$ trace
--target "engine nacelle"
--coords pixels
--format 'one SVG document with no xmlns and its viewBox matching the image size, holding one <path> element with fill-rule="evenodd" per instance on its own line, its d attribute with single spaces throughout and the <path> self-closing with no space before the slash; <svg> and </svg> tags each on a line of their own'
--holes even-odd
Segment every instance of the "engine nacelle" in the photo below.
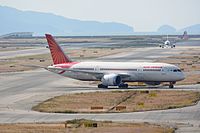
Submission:
<svg viewBox="0 0 200 133">
<path fill-rule="evenodd" d="M 145 84 L 150 85 L 160 85 L 162 83 L 160 82 L 145 82 Z"/>
<path fill-rule="evenodd" d="M 101 80 L 103 85 L 108 86 L 118 86 L 122 81 L 120 76 L 116 74 L 107 74 L 109 75 L 104 75 Z"/>
</svg>

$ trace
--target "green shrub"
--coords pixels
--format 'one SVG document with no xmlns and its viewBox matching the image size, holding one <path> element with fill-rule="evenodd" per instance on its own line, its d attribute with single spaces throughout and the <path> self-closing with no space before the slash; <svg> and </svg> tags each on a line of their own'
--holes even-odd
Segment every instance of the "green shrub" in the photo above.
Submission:
<svg viewBox="0 0 200 133">
<path fill-rule="evenodd" d="M 156 97 L 158 95 L 154 92 L 153 92 L 149 94 L 149 97 Z"/>
<path fill-rule="evenodd" d="M 139 106 L 144 106 L 144 102 L 140 102 L 136 104 Z"/>
<path fill-rule="evenodd" d="M 139 92 L 142 94 L 148 94 L 149 92 L 149 90 L 144 90 Z"/>
</svg>

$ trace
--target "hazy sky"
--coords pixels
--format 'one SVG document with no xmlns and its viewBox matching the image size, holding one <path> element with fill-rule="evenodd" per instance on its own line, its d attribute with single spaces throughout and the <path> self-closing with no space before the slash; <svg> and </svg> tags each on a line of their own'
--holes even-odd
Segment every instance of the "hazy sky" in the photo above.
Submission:
<svg viewBox="0 0 200 133">
<path fill-rule="evenodd" d="M 0 0 L 0 5 L 12 7 L 22 10 L 29 10 L 34 11 L 47 12 L 52 13 L 70 18 L 85 20 L 95 20 L 103 22 L 118 22 L 130 25 L 134 28 L 136 32 L 149 31 L 154 31 L 162 25 L 166 24 L 171 25 L 178 29 L 195 24 L 200 24 L 200 0 Z"/>
</svg>

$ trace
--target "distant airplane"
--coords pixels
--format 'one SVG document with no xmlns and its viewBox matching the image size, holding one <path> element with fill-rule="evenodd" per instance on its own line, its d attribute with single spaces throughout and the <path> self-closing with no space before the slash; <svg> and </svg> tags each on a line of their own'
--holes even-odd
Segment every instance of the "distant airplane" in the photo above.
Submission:
<svg viewBox="0 0 200 133">
<path fill-rule="evenodd" d="M 167 39 L 164 43 L 159 45 L 160 47 L 165 48 L 170 48 L 168 47 L 172 48 L 175 48 L 175 44 L 171 43 L 168 38 L 168 34 L 167 36 Z"/>
<path fill-rule="evenodd" d="M 173 88 L 175 83 L 178 81 L 183 80 L 185 77 L 182 71 L 177 66 L 169 64 L 163 63 L 146 63 L 124 62 L 75 62 L 70 60 L 68 56 L 66 56 L 61 48 L 50 34 L 46 34 L 46 37 L 49 47 L 53 61 L 54 65 L 48 66 L 46 69 L 57 74 L 71 78 L 84 81 L 101 81 L 101 82 L 98 86 L 98 88 L 106 88 L 109 86 L 117 86 L 120 88 L 128 88 L 128 84 L 125 83 L 128 82 L 144 82 L 151 85 L 158 85 L 163 82 L 169 82 L 169 88 Z"/>
<path fill-rule="evenodd" d="M 181 39 L 186 40 L 190 39 L 189 38 L 188 33 L 187 35 L 187 31 L 184 31 L 183 36 L 182 34 Z"/>
</svg>

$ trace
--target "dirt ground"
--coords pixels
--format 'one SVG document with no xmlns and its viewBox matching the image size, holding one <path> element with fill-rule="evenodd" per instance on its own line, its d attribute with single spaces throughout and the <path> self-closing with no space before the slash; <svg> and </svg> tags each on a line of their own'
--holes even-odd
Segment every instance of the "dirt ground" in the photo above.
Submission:
<svg viewBox="0 0 200 133">
<path fill-rule="evenodd" d="M 71 120 L 73 121 L 68 121 L 64 123 L 41 123 L 33 124 L 35 123 L 25 124 L 0 124 L 0 133 L 66 133 L 70 132 L 77 133 L 94 133 L 92 132 L 99 133 L 106 133 L 110 132 L 119 133 L 131 133 L 135 132 L 140 133 L 147 133 L 145 132 L 152 133 L 172 133 L 174 132 L 174 128 L 170 128 L 170 127 L 146 123 L 124 123 L 108 122 L 110 121 L 104 122 L 100 122 L 88 120 Z"/>
<path fill-rule="evenodd" d="M 160 91 L 157 90 L 153 91 L 120 91 L 98 92 L 83 93 L 69 94 L 55 97 L 45 101 L 32 108 L 33 110 L 43 112 L 67 113 L 72 113 L 83 112 L 81 113 L 92 112 L 98 113 L 107 112 L 130 112 L 139 111 L 154 110 L 167 109 L 176 108 L 193 105 L 200 99 L 200 94 L 199 92 L 189 91 Z"/>
</svg>

